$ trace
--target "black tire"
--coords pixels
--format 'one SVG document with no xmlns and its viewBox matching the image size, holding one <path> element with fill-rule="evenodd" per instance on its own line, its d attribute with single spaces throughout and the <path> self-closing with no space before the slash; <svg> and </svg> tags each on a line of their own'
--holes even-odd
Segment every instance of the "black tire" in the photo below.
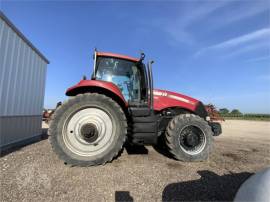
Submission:
<svg viewBox="0 0 270 202">
<path fill-rule="evenodd" d="M 175 159 L 188 162 L 195 161 L 202 161 L 207 159 L 212 148 L 213 134 L 211 128 L 205 120 L 198 116 L 193 114 L 182 114 L 174 117 L 169 123 L 166 130 L 165 137 L 166 144 L 170 152 L 174 157 Z M 190 133 L 184 133 L 184 130 L 187 130 L 187 128 L 194 131 L 199 136 L 197 140 L 198 145 L 192 146 L 185 146 L 185 140 L 183 135 Z M 192 150 L 198 148 L 197 152 Z"/>
<path fill-rule="evenodd" d="M 85 94 L 80 94 L 76 96 L 71 98 L 57 109 L 54 114 L 49 128 L 50 142 L 55 153 L 67 164 L 79 166 L 93 166 L 97 165 L 104 164 L 111 161 L 119 152 L 121 150 L 126 138 L 127 130 L 127 123 L 125 115 L 123 111 L 119 105 L 114 101 L 110 98 L 104 95 L 95 93 L 87 93 Z M 90 110 L 98 110 L 102 111 L 110 118 L 111 124 L 111 130 L 107 130 L 112 134 L 107 142 L 104 147 L 105 149 L 101 151 L 95 155 L 89 155 L 87 156 L 79 154 L 75 150 L 69 149 L 71 148 L 67 142 L 67 137 L 76 138 L 75 135 L 82 137 L 80 132 L 77 133 L 74 129 L 74 135 L 73 137 L 69 134 L 67 123 L 71 122 L 70 120 L 85 109 Z M 84 142 L 83 148 L 94 148 L 99 144 L 94 144 L 88 145 L 88 141 L 86 144 Z M 77 130 L 82 132 L 82 126 L 76 123 L 76 127 L 80 127 L 81 130 Z M 88 114 L 84 112 L 84 116 L 88 117 Z M 105 130 L 105 134 L 110 133 Z M 104 126 L 103 124 L 98 126 Z M 71 130 L 70 133 L 73 133 Z M 99 129 L 100 131 L 103 129 Z"/>
</svg>

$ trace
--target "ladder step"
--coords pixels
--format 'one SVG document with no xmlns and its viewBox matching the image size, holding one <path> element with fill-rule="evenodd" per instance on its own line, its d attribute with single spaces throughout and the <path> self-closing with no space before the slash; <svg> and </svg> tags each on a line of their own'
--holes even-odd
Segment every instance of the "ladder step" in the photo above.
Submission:
<svg viewBox="0 0 270 202">
<path fill-rule="evenodd" d="M 147 107 L 148 108 L 144 107 L 131 107 L 129 108 L 132 116 L 134 117 L 138 117 L 149 116 L 150 114 L 150 109 Z"/>
<path fill-rule="evenodd" d="M 157 122 L 157 116 L 153 115 L 154 116 L 139 117 L 132 117 L 132 122 L 135 123 L 144 123 Z"/>
<path fill-rule="evenodd" d="M 148 123 L 134 123 L 133 126 L 133 130 L 131 130 L 135 133 L 141 132 L 142 133 L 146 133 L 151 132 L 156 133 L 157 129 L 157 125 L 156 122 L 152 122 Z"/>
<path fill-rule="evenodd" d="M 132 141 L 134 144 L 145 145 L 152 145 L 157 143 L 157 137 L 156 133 L 134 133 L 132 137 Z"/>
</svg>

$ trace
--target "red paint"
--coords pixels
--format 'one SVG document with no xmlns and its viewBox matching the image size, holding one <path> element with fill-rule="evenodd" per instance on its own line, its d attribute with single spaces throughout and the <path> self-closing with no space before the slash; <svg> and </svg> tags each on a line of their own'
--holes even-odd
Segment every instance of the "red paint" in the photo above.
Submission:
<svg viewBox="0 0 270 202">
<path fill-rule="evenodd" d="M 111 57 L 123 59 L 128 60 L 135 62 L 137 62 L 140 60 L 137 58 L 132 57 L 119 54 L 112 53 L 106 52 L 97 52 L 97 56 Z"/>
<path fill-rule="evenodd" d="M 97 80 L 81 80 L 79 83 L 67 89 L 66 94 L 68 96 L 73 95 L 73 92 L 79 89 L 79 88 L 86 87 L 96 87 L 103 88 L 110 91 L 119 97 L 124 102 L 126 106 L 128 105 L 123 96 L 121 92 L 118 87 L 114 84 L 110 82 L 103 81 Z"/>
<path fill-rule="evenodd" d="M 154 95 L 154 110 L 156 111 L 160 111 L 166 108 L 177 107 L 179 107 L 187 109 L 193 111 L 195 111 L 196 106 L 199 101 L 195 99 L 188 96 L 182 94 L 164 90 L 155 89 L 154 92 L 157 92 L 163 94 L 161 95 Z M 188 101 L 188 102 L 181 101 L 174 98 L 171 98 L 170 95 L 178 97 L 181 99 L 182 98 Z"/>
<path fill-rule="evenodd" d="M 155 89 L 154 92 L 162 95 L 154 95 L 154 110 L 156 111 L 160 111 L 167 108 L 175 107 L 179 107 L 187 109 L 191 111 L 195 111 L 197 104 L 199 101 L 195 99 L 182 94 L 164 90 Z M 76 94 L 75 92 L 80 88 L 85 87 L 98 87 L 106 89 L 110 91 L 116 95 L 124 102 L 127 107 L 128 105 L 119 88 L 114 84 L 110 82 L 103 81 L 97 80 L 81 80 L 79 83 L 71 87 L 66 91 L 66 95 L 68 96 Z M 185 99 L 185 101 L 177 100 L 177 98 L 181 98 Z M 172 98 L 171 95 L 177 97 Z"/>
</svg>

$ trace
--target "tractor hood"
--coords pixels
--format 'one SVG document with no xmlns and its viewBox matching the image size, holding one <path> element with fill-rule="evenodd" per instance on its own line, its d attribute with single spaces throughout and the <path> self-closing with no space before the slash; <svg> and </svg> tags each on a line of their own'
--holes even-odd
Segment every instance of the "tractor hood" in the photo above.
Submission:
<svg viewBox="0 0 270 202">
<path fill-rule="evenodd" d="M 165 109 L 165 108 L 176 107 L 184 108 L 193 112 L 195 112 L 200 104 L 200 109 L 202 104 L 199 100 L 198 100 L 182 94 L 169 91 L 166 90 L 154 89 L 154 93 L 153 91 L 154 97 L 154 110 L 159 111 Z"/>
<path fill-rule="evenodd" d="M 178 108 L 182 108 L 199 115 L 202 117 L 206 117 L 208 114 L 203 104 L 198 100 L 182 94 L 169 91 L 166 90 L 154 89 L 153 93 L 154 97 L 154 101 L 153 102 L 155 111 L 159 111 L 163 110 L 167 108 L 172 108 L 176 107 Z M 122 101 L 124 106 L 128 106 L 128 104 L 122 94 L 118 87 L 114 84 L 110 82 L 101 81 L 97 80 L 81 80 L 79 83 L 74 86 L 73 86 L 66 91 L 66 95 L 68 96 L 72 96 L 76 95 L 80 93 L 88 92 L 90 88 L 95 90 L 100 89 L 106 90 L 116 95 Z"/>
</svg>

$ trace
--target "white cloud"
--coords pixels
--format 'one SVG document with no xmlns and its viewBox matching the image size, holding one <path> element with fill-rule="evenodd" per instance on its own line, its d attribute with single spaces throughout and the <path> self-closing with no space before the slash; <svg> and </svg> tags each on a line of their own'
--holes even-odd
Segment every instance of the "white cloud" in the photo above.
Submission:
<svg viewBox="0 0 270 202">
<path fill-rule="evenodd" d="M 270 60 L 270 55 L 266 55 L 268 56 L 263 56 L 249 59 L 248 58 L 247 62 L 254 62 L 266 60 Z"/>
<path fill-rule="evenodd" d="M 233 48 L 238 47 L 242 47 L 247 45 L 247 44 L 256 42 L 259 40 L 264 42 L 266 46 L 268 45 L 269 47 L 270 29 L 270 28 L 265 28 L 263 29 L 257 30 L 253 32 L 227 40 L 217 44 L 204 48 L 196 53 L 195 56 L 198 56 L 206 52 L 212 51 L 216 51 Z"/>
<path fill-rule="evenodd" d="M 266 37 L 270 37 L 270 28 L 266 28 L 262 29 L 255 31 L 251 33 L 246 34 L 239 37 L 234 38 L 223 42 L 210 47 L 208 48 L 212 49 L 215 49 L 228 48 L 239 45 L 244 43 L 249 42 L 256 39 Z M 269 41 L 269 38 L 268 39 Z"/>
<path fill-rule="evenodd" d="M 185 27 L 189 26 L 193 23 L 199 20 L 201 20 L 209 15 L 209 14 L 218 9 L 225 6 L 225 5 L 229 3 L 225 1 L 218 1 L 220 2 L 215 2 L 205 3 L 197 2 L 197 4 L 190 4 L 190 6 L 185 11 L 184 15 L 180 15 L 177 22 L 181 27 Z"/>
<path fill-rule="evenodd" d="M 179 46 L 179 43 L 189 45 L 198 45 L 197 36 L 199 36 L 199 33 L 195 32 L 193 28 L 196 30 L 196 26 L 199 25 L 206 28 L 202 32 L 208 33 L 212 32 L 217 28 L 225 26 L 238 21 L 247 19 L 265 11 L 270 9 L 267 5 L 268 1 L 243 1 L 243 2 L 219 0 L 220 1 L 187 1 L 181 1 L 181 4 L 174 4 L 179 6 L 178 13 L 171 13 L 170 17 L 164 16 L 160 18 L 155 18 L 151 21 L 146 23 L 145 19 L 142 23 L 148 26 L 153 26 L 157 28 L 166 33 L 169 38 L 168 42 L 170 45 Z M 228 43 L 237 43 L 237 41 L 228 41 L 227 45 L 231 45 Z M 227 44 L 219 44 L 224 46 Z"/>
<path fill-rule="evenodd" d="M 245 53 L 256 52 L 254 51 L 264 50 L 268 49 L 269 51 L 269 44 L 265 43 L 265 41 L 263 41 L 257 42 L 257 41 L 253 43 L 248 43 L 247 45 L 243 45 L 243 46 L 235 50 L 231 51 L 224 56 L 225 58 L 229 58 L 234 57 L 245 54 Z"/>
<path fill-rule="evenodd" d="M 237 22 L 251 18 L 257 15 L 270 10 L 269 2 L 263 1 L 249 1 L 251 2 L 246 2 L 240 6 L 238 5 L 233 6 L 230 10 L 223 13 L 221 13 L 219 17 L 209 19 L 209 24 L 207 32 L 208 31 L 212 31 L 222 27 L 230 25 Z"/>
<path fill-rule="evenodd" d="M 223 1 L 219 1 L 217 2 L 204 3 L 200 2 L 190 3 L 180 11 L 179 10 L 180 15 L 175 19 L 165 20 L 167 21 L 163 23 L 159 23 L 161 28 L 162 29 L 166 32 L 177 42 L 183 43 L 191 45 L 195 42 L 194 38 L 194 34 L 191 33 L 187 28 L 193 24 L 194 23 L 205 18 L 214 11 L 220 8 L 225 6 L 228 2 Z"/>
<path fill-rule="evenodd" d="M 233 17 L 229 18 L 228 18 L 224 21 L 223 26 L 226 23 L 230 23 L 241 20 L 248 18 L 263 12 L 267 10 L 269 10 L 269 4 L 268 6 L 263 3 L 264 2 L 260 2 L 256 5 L 253 5 L 251 6 L 247 4 L 248 6 L 248 8 L 243 8 L 239 7 L 240 9 L 235 10 Z"/>
</svg>

